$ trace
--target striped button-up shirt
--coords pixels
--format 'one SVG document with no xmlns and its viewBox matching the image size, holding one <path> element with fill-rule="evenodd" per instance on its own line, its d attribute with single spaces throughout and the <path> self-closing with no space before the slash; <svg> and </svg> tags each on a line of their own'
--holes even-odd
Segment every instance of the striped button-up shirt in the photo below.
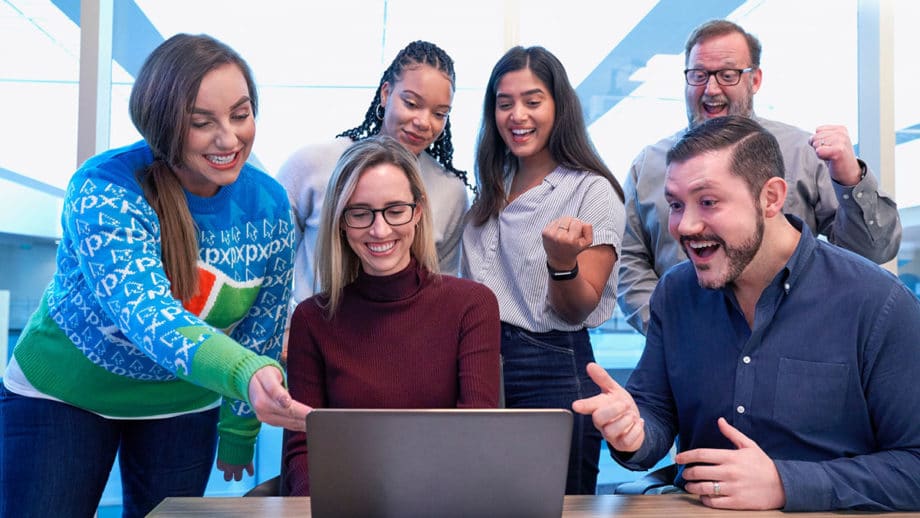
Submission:
<svg viewBox="0 0 920 518">
<path fill-rule="evenodd" d="M 541 184 L 527 191 L 507 205 L 498 216 L 479 226 L 468 224 L 464 232 L 462 270 L 463 276 L 487 285 L 495 294 L 499 302 L 501 320 L 533 332 L 545 332 L 553 330 L 575 331 L 585 327 L 597 327 L 611 317 L 616 303 L 617 270 L 615 266 L 604 288 L 600 303 L 584 322 L 573 324 L 566 322 L 551 307 L 547 296 L 549 279 L 541 234 L 544 227 L 551 221 L 562 216 L 573 216 L 593 226 L 593 246 L 612 245 L 618 254 L 625 223 L 625 208 L 609 182 L 601 175 L 569 170 L 560 166 L 548 175 Z"/>
</svg>

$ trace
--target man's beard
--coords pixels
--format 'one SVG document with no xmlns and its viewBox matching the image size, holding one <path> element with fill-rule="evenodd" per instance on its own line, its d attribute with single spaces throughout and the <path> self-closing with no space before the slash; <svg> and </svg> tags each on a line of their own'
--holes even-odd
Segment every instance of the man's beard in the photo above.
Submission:
<svg viewBox="0 0 920 518">
<path fill-rule="evenodd" d="M 725 103 L 728 107 L 728 115 L 736 115 L 748 117 L 753 116 L 753 95 L 748 95 L 738 102 L 732 102 L 725 94 L 712 97 L 703 96 L 694 106 L 687 105 L 687 113 L 690 129 L 694 128 L 709 119 L 704 116 L 705 110 L 702 104 L 707 101 L 715 101 Z"/>
<path fill-rule="evenodd" d="M 680 240 L 685 253 L 689 257 L 687 241 L 713 241 L 719 244 L 724 253 L 727 264 L 727 271 L 721 279 L 703 281 L 698 271 L 708 271 L 711 265 L 693 265 L 698 272 L 697 276 L 700 287 L 708 289 L 720 289 L 736 281 L 758 252 L 762 244 L 765 224 L 763 215 L 758 210 L 756 218 L 756 232 L 737 246 L 730 246 L 720 237 L 714 234 L 706 235 L 682 236 Z"/>
</svg>

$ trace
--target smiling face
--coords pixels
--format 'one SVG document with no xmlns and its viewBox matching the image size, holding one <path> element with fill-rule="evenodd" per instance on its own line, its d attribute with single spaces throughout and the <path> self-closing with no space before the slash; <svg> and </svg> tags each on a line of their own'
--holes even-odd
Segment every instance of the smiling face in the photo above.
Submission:
<svg viewBox="0 0 920 518">
<path fill-rule="evenodd" d="M 551 153 L 548 145 L 555 121 L 555 102 L 546 84 L 536 77 L 528 67 L 506 73 L 498 83 L 496 95 L 495 116 L 496 126 L 501 137 L 510 151 L 520 160 L 539 160 L 549 158 Z"/>
<path fill-rule="evenodd" d="M 682 246 L 695 268 L 700 286 L 712 289 L 721 288 L 739 279 L 760 250 L 763 239 L 765 224 L 759 200 L 753 199 L 747 183 L 730 171 L 731 149 L 722 149 L 701 154 L 682 162 L 672 162 L 668 168 L 665 190 L 670 209 L 669 218 L 669 232 Z"/>
<path fill-rule="evenodd" d="M 369 227 L 360 229 L 352 228 L 342 222 L 348 244 L 360 260 L 364 271 L 369 275 L 378 276 L 392 275 L 403 270 L 408 266 L 411 256 L 411 248 L 415 238 L 417 224 L 422 216 L 421 200 L 415 200 L 412 194 L 410 183 L 404 171 L 394 164 L 384 163 L 369 168 L 363 171 L 345 208 L 382 209 L 395 205 L 414 203 L 418 204 L 411 218 L 407 223 L 395 226 L 388 224 L 381 212 L 374 213 L 373 222 Z M 405 206 L 402 210 L 412 210 Z"/>
<path fill-rule="evenodd" d="M 439 137 L 445 126 L 452 104 L 453 90 L 450 79 L 445 73 L 427 64 L 420 64 L 415 66 L 405 68 L 401 78 L 394 83 L 386 82 L 382 85 L 380 103 L 384 108 L 384 118 L 382 122 L 381 133 L 395 138 L 417 156 Z"/>
<path fill-rule="evenodd" d="M 189 127 L 185 140 L 181 166 L 175 168 L 175 172 L 184 188 L 193 194 L 206 197 L 215 195 L 220 187 L 234 183 L 251 151 L 255 135 L 255 123 L 247 83 L 239 67 L 233 64 L 226 64 L 212 70 L 203 77 L 192 110 Z"/>
<path fill-rule="evenodd" d="M 697 86 L 686 85 L 685 94 L 687 114 L 690 127 L 694 127 L 709 119 L 729 115 L 738 115 L 750 117 L 753 113 L 753 96 L 759 89 L 762 77 L 761 69 L 757 68 L 743 74 L 739 83 L 732 86 L 719 85 L 714 75 L 710 76 L 706 84 Z M 686 68 L 713 71 L 724 69 L 744 69 L 752 66 L 750 54 L 747 43 L 743 35 L 736 32 L 712 37 L 698 43 L 691 50 L 686 62 Z"/>
</svg>

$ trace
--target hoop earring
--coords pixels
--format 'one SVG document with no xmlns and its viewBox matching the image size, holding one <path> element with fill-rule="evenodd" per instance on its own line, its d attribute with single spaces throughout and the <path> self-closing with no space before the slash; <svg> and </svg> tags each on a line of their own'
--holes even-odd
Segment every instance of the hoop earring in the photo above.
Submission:
<svg viewBox="0 0 920 518">
<path fill-rule="evenodd" d="M 382 121 L 384 118 L 385 113 L 384 109 L 382 105 L 378 104 L 375 110 L 375 115 L 377 119 Z"/>
</svg>

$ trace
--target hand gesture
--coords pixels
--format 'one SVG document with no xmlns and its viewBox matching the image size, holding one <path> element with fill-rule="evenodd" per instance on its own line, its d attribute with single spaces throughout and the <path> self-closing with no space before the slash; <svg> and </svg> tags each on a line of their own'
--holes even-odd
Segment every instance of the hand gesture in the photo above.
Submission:
<svg viewBox="0 0 920 518">
<path fill-rule="evenodd" d="M 250 477 L 254 475 L 254 469 L 252 461 L 247 466 L 238 465 L 231 465 L 223 463 L 220 459 L 217 462 L 217 468 L 223 472 L 225 481 L 233 480 L 238 481 L 242 480 L 242 475 L 244 468 Z"/>
<path fill-rule="evenodd" d="M 259 420 L 264 423 L 289 429 L 295 431 L 305 431 L 305 417 L 313 408 L 293 400 L 283 383 L 283 375 L 277 367 L 267 366 L 256 371 L 249 383 L 249 397 L 251 405 Z"/>
<path fill-rule="evenodd" d="M 712 449 L 698 449 L 682 452 L 676 456 L 676 463 L 692 465 L 684 469 L 683 476 L 688 482 L 685 487 L 686 492 L 699 495 L 703 505 L 715 508 L 753 510 L 779 509 L 785 505 L 785 492 L 774 463 L 757 444 L 731 425 L 723 418 L 718 418 L 718 425 L 722 434 L 732 442 L 737 449 L 732 450 Z"/>
<path fill-rule="evenodd" d="M 543 229 L 542 234 L 543 245 L 547 256 L 547 261 L 555 270 L 570 270 L 574 268 L 578 254 L 593 244 L 593 229 L 592 225 L 570 216 L 563 216 L 552 221 Z"/>
<path fill-rule="evenodd" d="M 631 395 L 614 380 L 609 375 L 601 366 L 594 362 L 587 364 L 587 371 L 592 380 L 601 388 L 601 394 L 573 402 L 573 410 L 577 413 L 592 416 L 593 424 L 616 451 L 625 452 L 634 452 L 639 449 L 645 438 L 644 421 L 640 416 L 638 409 Z"/>
<path fill-rule="evenodd" d="M 856 185 L 860 181 L 862 172 L 853 150 L 853 146 L 845 126 L 837 125 L 822 125 L 817 128 L 815 133 L 809 140 L 818 157 L 826 162 L 832 178 L 840 184 L 848 186 Z"/>
</svg>

